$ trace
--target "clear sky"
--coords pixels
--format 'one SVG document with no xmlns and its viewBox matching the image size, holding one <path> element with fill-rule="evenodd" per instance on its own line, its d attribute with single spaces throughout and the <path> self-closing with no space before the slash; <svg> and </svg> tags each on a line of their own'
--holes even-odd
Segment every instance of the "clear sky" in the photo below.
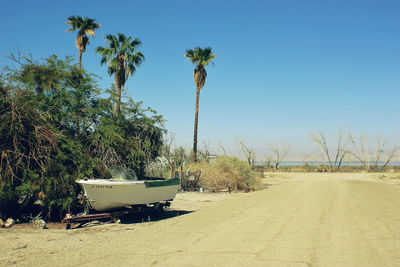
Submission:
<svg viewBox="0 0 400 267">
<path fill-rule="evenodd" d="M 316 147 L 308 138 L 311 131 L 322 130 L 333 146 L 338 129 L 350 130 L 357 136 L 364 132 L 372 139 L 379 136 L 392 146 L 400 144 L 400 1 L 373 0 L 311 1 L 286 0 L 266 1 L 187 1 L 162 0 L 142 1 L 62 1 L 0 0 L 0 65 L 10 64 L 5 57 L 18 49 L 32 53 L 35 58 L 44 58 L 52 54 L 77 56 L 78 52 L 75 46 L 75 33 L 66 33 L 66 18 L 71 15 L 95 18 L 102 26 L 91 41 L 83 58 L 83 68 L 102 77 L 99 83 L 102 88 L 109 88 L 113 80 L 99 64 L 99 56 L 93 52 L 96 47 L 104 44 L 105 34 L 119 32 L 139 38 L 143 44 L 140 49 L 147 59 L 126 84 L 128 95 L 165 115 L 167 129 L 175 134 L 176 145 L 192 147 L 195 94 L 195 87 L 192 74 L 194 66 L 183 56 L 186 48 L 211 46 L 217 57 L 215 65 L 207 68 L 208 76 L 200 97 L 199 132 L 199 147 L 205 142 L 217 153 L 219 142 L 234 155 L 238 152 L 237 140 L 241 135 L 247 144 L 255 149 L 258 159 L 263 160 L 268 144 L 283 141 L 290 145 L 289 159 L 299 159 L 316 152 Z"/>
</svg>

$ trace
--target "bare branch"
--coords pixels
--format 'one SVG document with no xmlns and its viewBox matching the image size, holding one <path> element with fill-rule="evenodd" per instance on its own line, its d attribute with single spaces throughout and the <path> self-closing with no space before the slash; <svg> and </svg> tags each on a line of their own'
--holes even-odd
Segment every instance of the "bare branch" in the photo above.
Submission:
<svg viewBox="0 0 400 267">
<path fill-rule="evenodd" d="M 284 142 L 279 143 L 281 144 L 275 143 L 274 144 L 269 146 L 269 151 L 270 151 L 272 155 L 268 155 L 267 158 L 267 160 L 275 162 L 275 169 L 277 170 L 279 167 L 279 165 L 287 155 L 287 154 L 289 150 L 289 146 Z"/>
<path fill-rule="evenodd" d="M 332 158 L 333 158 L 330 153 L 329 150 L 325 135 L 319 131 L 313 132 L 310 135 L 310 139 L 319 146 L 319 147 L 321 151 L 321 157 L 323 161 L 325 157 L 328 162 L 330 167 L 330 171 L 340 168 L 344 158 L 349 152 L 345 149 L 349 141 L 348 139 L 344 140 L 344 132 L 343 130 L 339 130 L 338 132 L 336 148 L 336 152 L 334 156 L 334 162 L 332 162 Z"/>
<path fill-rule="evenodd" d="M 224 156 L 228 155 L 227 154 L 225 149 L 222 143 L 220 142 L 219 141 L 219 146 L 222 151 Z"/>
<path fill-rule="evenodd" d="M 321 151 L 321 156 L 323 160 L 325 156 L 330 166 L 330 170 L 332 171 L 333 169 L 332 162 L 330 156 L 328 147 L 326 142 L 326 138 L 324 134 L 319 131 L 314 132 L 316 133 L 312 132 L 310 135 L 310 139 L 319 146 L 319 147 Z"/>
<path fill-rule="evenodd" d="M 349 151 L 350 154 L 360 162 L 365 170 L 369 170 L 373 169 L 377 170 L 381 170 L 385 169 L 392 159 L 396 154 L 400 147 L 395 147 L 385 153 L 385 148 L 386 142 L 381 140 L 380 138 L 376 138 L 376 153 L 371 153 L 368 147 L 368 138 L 365 134 L 361 134 L 359 140 L 359 144 L 357 144 L 357 140 L 353 137 L 351 133 L 349 135 L 349 139 L 353 147 L 353 151 Z M 379 162 L 383 162 L 383 166 L 379 167 Z"/>
<path fill-rule="evenodd" d="M 239 144 L 242 152 L 245 156 L 249 164 L 250 165 L 254 165 L 255 159 L 255 154 L 252 148 L 249 148 L 244 142 L 242 138 L 243 137 L 239 137 Z"/>
</svg>

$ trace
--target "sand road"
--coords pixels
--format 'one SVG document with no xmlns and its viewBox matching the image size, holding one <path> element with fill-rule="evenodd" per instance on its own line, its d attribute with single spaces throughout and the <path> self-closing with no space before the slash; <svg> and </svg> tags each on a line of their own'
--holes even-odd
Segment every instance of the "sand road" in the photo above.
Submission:
<svg viewBox="0 0 400 267">
<path fill-rule="evenodd" d="M 287 174 L 273 179 L 277 184 L 261 191 L 245 194 L 234 194 L 214 200 L 210 194 L 210 202 L 205 193 L 199 201 L 205 203 L 197 211 L 180 216 L 155 222 L 134 224 L 106 225 L 76 230 L 56 230 L 4 229 L 0 231 L 0 266 L 12 264 L 31 266 L 400 266 L 400 187 L 394 183 L 387 183 L 366 174 Z M 181 202 L 189 203 L 181 198 Z"/>
</svg>

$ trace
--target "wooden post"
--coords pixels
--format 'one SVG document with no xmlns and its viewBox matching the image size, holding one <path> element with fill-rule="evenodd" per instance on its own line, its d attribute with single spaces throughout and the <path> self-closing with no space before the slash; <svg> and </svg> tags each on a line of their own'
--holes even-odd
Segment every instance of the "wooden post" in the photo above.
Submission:
<svg viewBox="0 0 400 267">
<path fill-rule="evenodd" d="M 180 185 L 179 189 L 183 188 L 182 187 L 182 182 L 184 178 L 183 167 L 183 163 L 180 167 L 181 176 L 180 177 Z"/>
<path fill-rule="evenodd" d="M 171 177 L 172 179 L 175 178 L 175 165 L 173 160 L 171 163 Z"/>
</svg>

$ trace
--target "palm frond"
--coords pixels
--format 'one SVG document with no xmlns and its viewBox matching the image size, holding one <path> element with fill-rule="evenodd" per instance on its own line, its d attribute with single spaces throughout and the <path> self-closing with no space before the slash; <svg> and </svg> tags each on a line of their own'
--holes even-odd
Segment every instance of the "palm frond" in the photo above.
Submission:
<svg viewBox="0 0 400 267">
<path fill-rule="evenodd" d="M 187 49 L 185 55 L 193 64 L 197 64 L 193 74 L 194 76 L 195 83 L 198 90 L 202 89 L 204 86 L 207 75 L 207 73 L 204 66 L 208 66 L 210 63 L 215 64 L 211 61 L 218 56 L 212 53 L 212 49 L 211 47 L 207 47 L 203 49 L 199 47 L 195 47 L 194 49 Z"/>
<path fill-rule="evenodd" d="M 95 20 L 87 17 L 83 18 L 79 16 L 71 16 L 67 18 L 67 20 L 66 24 L 71 25 L 72 26 L 65 31 L 67 32 L 74 31 L 78 31 L 75 43 L 77 48 L 80 52 L 84 52 L 86 51 L 86 47 L 90 42 L 90 38 L 89 40 L 88 35 L 96 36 L 95 35 L 95 30 L 101 27 L 100 24 L 96 23 Z"/>
<path fill-rule="evenodd" d="M 143 53 L 134 50 L 141 45 L 141 41 L 137 38 L 133 39 L 131 36 L 127 36 L 121 33 L 117 33 L 117 35 L 107 34 L 105 38 L 108 47 L 98 47 L 95 52 L 102 56 L 100 63 L 101 65 L 107 63 L 109 76 L 115 75 L 116 82 L 117 86 L 123 86 L 128 78 L 135 73 L 137 67 L 145 60 Z"/>
<path fill-rule="evenodd" d="M 90 35 L 95 36 L 95 31 L 92 29 L 87 29 L 85 32 L 86 35 Z"/>
<path fill-rule="evenodd" d="M 118 33 L 118 41 L 120 44 L 124 44 L 124 43 L 127 38 L 124 34 L 120 33 Z"/>
<path fill-rule="evenodd" d="M 194 49 L 187 49 L 185 55 L 185 57 L 189 58 L 193 64 L 201 64 L 204 66 L 205 66 L 209 65 L 212 61 L 213 59 L 217 57 L 216 55 L 212 53 L 212 49 L 209 47 L 207 47 L 203 49 L 199 47 L 195 47 Z"/>
<path fill-rule="evenodd" d="M 137 38 L 135 38 L 130 44 L 131 47 L 136 48 L 140 47 L 142 45 L 141 41 Z"/>
</svg>

